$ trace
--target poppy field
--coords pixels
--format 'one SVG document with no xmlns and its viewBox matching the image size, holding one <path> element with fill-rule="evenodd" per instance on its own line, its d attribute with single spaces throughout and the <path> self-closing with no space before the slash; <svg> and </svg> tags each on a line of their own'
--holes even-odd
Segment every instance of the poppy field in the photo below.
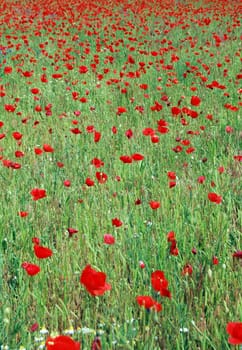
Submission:
<svg viewBox="0 0 242 350">
<path fill-rule="evenodd" d="M 241 109 L 242 103 L 241 6 L 239 1 L 185 1 L 125 0 L 73 1 L 54 0 L 4 1 L 0 3 L 0 187 L 1 210 L 0 253 L 0 349 L 94 350 L 213 350 L 240 349 L 242 344 L 242 249 L 241 244 L 242 210 L 241 164 L 242 156 Z"/>
</svg>

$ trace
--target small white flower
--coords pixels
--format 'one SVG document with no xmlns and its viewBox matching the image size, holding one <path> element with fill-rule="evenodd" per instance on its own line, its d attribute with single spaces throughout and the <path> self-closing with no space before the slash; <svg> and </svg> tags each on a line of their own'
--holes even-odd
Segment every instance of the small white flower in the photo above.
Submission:
<svg viewBox="0 0 242 350">
<path fill-rule="evenodd" d="M 75 332 L 73 327 L 69 327 L 71 328 L 64 330 L 64 334 L 73 335 L 74 333 Z"/>
<path fill-rule="evenodd" d="M 183 333 L 188 333 L 189 332 L 188 328 L 184 327 L 182 328 L 180 328 L 180 332 Z"/>
<path fill-rule="evenodd" d="M 102 328 L 106 326 L 105 325 L 104 323 L 100 323 L 99 322 L 98 327 Z"/>
<path fill-rule="evenodd" d="M 49 333 L 49 331 L 44 327 L 42 327 L 39 332 L 41 335 L 45 335 Z"/>
<path fill-rule="evenodd" d="M 81 330 L 82 333 L 85 334 L 89 334 L 94 333 L 95 335 L 95 330 L 93 329 L 91 329 L 87 327 L 83 327 Z"/>
<path fill-rule="evenodd" d="M 38 350 L 42 350 L 45 349 L 45 344 L 44 343 L 42 344 L 38 347 Z"/>
<path fill-rule="evenodd" d="M 35 337 L 34 340 L 35 343 L 38 343 L 44 341 L 44 337 Z"/>
<path fill-rule="evenodd" d="M 212 276 L 212 271 L 209 267 L 207 274 L 208 272 L 208 276 L 211 280 Z"/>
</svg>

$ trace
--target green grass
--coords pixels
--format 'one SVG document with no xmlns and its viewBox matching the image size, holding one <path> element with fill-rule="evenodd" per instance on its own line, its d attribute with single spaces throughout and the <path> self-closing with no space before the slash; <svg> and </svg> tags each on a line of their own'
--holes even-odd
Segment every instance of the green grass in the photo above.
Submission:
<svg viewBox="0 0 242 350">
<path fill-rule="evenodd" d="M 1 165 L 0 186 L 0 268 L 2 277 L 0 281 L 0 346 L 8 345 L 10 350 L 44 348 L 46 336 L 44 329 L 55 336 L 73 328 L 72 338 L 81 342 L 82 349 L 90 349 L 96 333 L 100 335 L 103 349 L 132 350 L 149 350 L 230 349 L 226 325 L 229 321 L 242 321 L 241 276 L 241 260 L 232 257 L 233 253 L 241 249 L 241 164 L 233 158 L 241 153 L 241 95 L 239 74 L 241 64 L 240 23 L 236 1 L 226 5 L 225 13 L 220 1 L 213 3 L 195 2 L 193 7 L 186 2 L 156 5 L 151 11 L 148 6 L 138 14 L 139 5 L 130 2 L 125 11 L 121 5 L 109 2 L 101 9 L 84 10 L 85 16 L 78 16 L 78 4 L 64 5 L 62 13 L 56 1 L 49 5 L 56 16 L 52 22 L 48 13 L 23 21 L 7 22 L 6 18 L 18 9 L 9 1 L 1 18 L 1 45 L 8 48 L 0 52 L 0 86 L 4 86 L 6 94 L 0 98 L 0 119 L 4 124 L 0 130 L 6 136 L 0 140 L 1 159 L 21 163 L 20 170 Z M 99 271 L 105 272 L 112 289 L 99 297 L 92 297 L 80 283 L 80 276 L 87 263 Z M 151 287 L 150 276 L 155 269 L 164 271 L 172 295 L 171 299 L 161 297 Z M 135 302 L 138 295 L 150 295 L 164 306 L 160 313 L 145 310 Z M 156 133 L 160 139 L 160 143 L 152 143 L 149 136 L 142 135 L 142 130 L 148 127 L 155 129 L 160 118 L 168 123 L 169 132 L 165 134 Z M 32 237 L 41 238 L 41 245 L 53 249 L 53 257 L 41 260 L 34 255 Z M 172 116 L 172 106 L 187 107 L 200 113 L 197 119 L 182 114 L 187 124 L 181 123 L 181 116 Z M 41 271 L 37 276 L 29 277 L 21 266 L 24 260 L 41 266 Z M 179 256 L 171 256 L 166 234 L 175 231 Z M 141 153 L 145 157 L 141 162 L 121 163 L 119 156 Z M 47 197 L 33 202 L 30 193 L 33 188 L 46 189 Z M 55 148 L 53 153 L 35 154 L 34 148 L 42 148 L 45 143 Z M 104 233 L 110 233 L 117 239 L 113 246 L 103 244 Z M 99 142 L 93 142 L 94 135 L 85 129 L 91 124 L 102 136 Z M 209 191 L 222 196 L 221 204 L 212 203 L 207 198 Z M 105 172 L 109 179 L 103 184 L 99 184 L 95 175 L 97 171 Z M 176 172 L 176 187 L 169 188 L 168 171 Z M 189 263 L 194 268 L 191 276 L 182 276 L 183 267 Z M 225 90 L 205 87 L 215 80 L 226 86 Z M 213 34 L 229 36 L 216 48 Z M 104 161 L 104 166 L 97 169 L 90 163 L 94 157 Z M 191 96 L 200 96 L 201 104 L 197 107 L 190 105 Z M 119 229 L 112 226 L 112 220 L 115 216 L 124 223 Z M 4 105 L 17 103 L 14 113 L 5 111 Z M 41 90 L 38 102 L 30 91 L 33 87 Z M 19 145 L 12 135 L 16 130 L 23 135 Z M 149 204 L 151 200 L 160 202 L 160 208 L 152 210 Z M 162 111 L 151 111 L 156 101 L 163 105 Z M 46 116 L 45 106 L 52 103 L 52 116 Z M 210 17 L 212 22 L 207 26 L 201 26 L 200 20 Z M 67 230 L 71 226 L 79 231 L 69 238 Z M 126 73 L 138 71 L 141 76 L 131 79 Z M 78 68 L 83 65 L 88 67 L 87 74 L 80 74 Z M 88 177 L 95 181 L 94 187 L 88 187 L 85 182 Z M 34 71 L 30 78 L 23 77 L 21 71 Z M 128 111 L 120 115 L 116 113 L 119 106 L 125 107 Z M 223 107 L 227 103 L 237 107 L 237 112 Z M 82 134 L 75 135 L 69 130 L 77 126 Z M 34 332 L 28 331 L 36 321 L 40 327 Z M 16 149 L 25 153 L 22 158 L 15 158 Z M 12 74 L 4 74 L 4 67 L 13 67 Z M 128 139 L 124 133 L 131 128 L 134 136 Z M 41 82 L 40 77 L 45 72 L 49 83 Z M 62 79 L 52 79 L 54 73 L 63 73 Z M 17 214 L 21 211 L 27 211 L 29 216 L 22 218 Z M 205 183 L 199 184 L 197 180 L 199 176 L 205 176 Z M 65 187 L 62 182 L 67 179 L 71 181 L 71 187 Z M 219 257 L 218 266 L 212 263 L 213 256 Z M 177 153 L 172 149 L 180 144 L 183 149 Z M 179 61 L 171 62 L 171 55 L 178 55 Z M 181 140 L 190 140 L 190 146 L 183 146 Z M 187 147 L 195 147 L 194 153 L 186 153 Z M 146 268 L 140 269 L 139 260 L 145 261 Z M 228 134 L 225 129 L 229 124 L 234 130 Z M 28 8 L 38 12 L 33 1 Z M 68 70 L 65 66 L 67 62 L 73 65 L 73 70 Z M 78 92 L 78 100 L 72 99 L 72 92 Z M 147 90 L 142 90 L 139 84 L 148 84 Z M 42 106 L 42 112 L 36 112 L 35 105 Z M 79 102 L 81 97 L 87 97 L 87 103 Z M 117 134 L 112 133 L 112 126 L 117 126 Z M 226 169 L 220 175 L 218 168 L 222 166 Z M 22 1 L 18 11 L 25 11 Z M 64 166 L 59 168 L 56 162 L 63 162 Z M 129 54 L 135 63 L 128 63 Z M 137 199 L 143 202 L 139 205 L 134 205 Z M 69 17 L 71 8 L 75 17 Z M 168 102 L 161 98 L 168 95 Z M 90 67 L 96 63 L 96 71 Z M 197 43 L 191 48 L 190 41 Z M 211 9 L 202 13 L 204 7 Z M 48 42 L 42 49 L 39 45 Z M 151 55 L 156 50 L 160 55 Z M 198 254 L 191 253 L 194 247 Z M 120 91 L 127 88 L 126 94 Z"/>
</svg>

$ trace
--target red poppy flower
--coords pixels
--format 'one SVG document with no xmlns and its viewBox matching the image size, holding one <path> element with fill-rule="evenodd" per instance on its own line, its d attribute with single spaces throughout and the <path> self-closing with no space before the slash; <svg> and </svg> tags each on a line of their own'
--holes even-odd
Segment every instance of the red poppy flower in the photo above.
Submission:
<svg viewBox="0 0 242 350">
<path fill-rule="evenodd" d="M 84 74 L 88 72 L 88 68 L 85 66 L 80 66 L 79 69 L 79 73 Z"/>
<path fill-rule="evenodd" d="M 95 130 L 95 129 L 94 125 L 89 125 L 86 127 L 86 131 L 89 133 L 93 133 Z"/>
<path fill-rule="evenodd" d="M 67 230 L 69 234 L 69 237 L 72 237 L 74 234 L 78 232 L 78 230 L 74 228 L 70 227 L 67 229 Z"/>
<path fill-rule="evenodd" d="M 128 139 L 132 138 L 133 134 L 133 131 L 130 129 L 128 129 L 125 133 L 125 134 Z"/>
<path fill-rule="evenodd" d="M 169 171 L 168 170 L 167 175 L 170 180 L 176 180 L 176 173 L 171 171 Z"/>
<path fill-rule="evenodd" d="M 241 162 L 242 160 L 242 155 L 236 155 L 232 158 L 234 158 L 234 160 Z"/>
<path fill-rule="evenodd" d="M 11 66 L 8 66 L 4 67 L 4 74 L 11 74 L 13 70 Z"/>
<path fill-rule="evenodd" d="M 177 116 L 181 113 L 181 109 L 175 106 L 171 108 L 171 111 L 173 116 Z"/>
<path fill-rule="evenodd" d="M 24 152 L 20 151 L 15 151 L 15 157 L 19 158 L 24 156 Z"/>
<path fill-rule="evenodd" d="M 40 90 L 37 88 L 32 88 L 31 90 L 32 94 L 34 94 L 35 95 L 40 93 Z"/>
<path fill-rule="evenodd" d="M 119 115 L 123 114 L 123 113 L 127 112 L 127 109 L 124 107 L 121 106 L 117 108 L 117 110 L 116 114 Z"/>
<path fill-rule="evenodd" d="M 33 75 L 33 71 L 25 71 L 21 73 L 23 74 L 22 75 L 25 77 L 31 77 Z"/>
<path fill-rule="evenodd" d="M 21 164 L 13 162 L 12 161 L 11 168 L 14 169 L 20 169 L 21 168 Z"/>
<path fill-rule="evenodd" d="M 27 262 L 23 262 L 25 263 L 22 263 L 21 267 L 26 271 L 28 275 L 33 276 L 39 273 L 40 271 L 40 267 L 38 265 Z"/>
<path fill-rule="evenodd" d="M 132 163 L 133 160 L 132 157 L 125 155 L 121 156 L 120 155 L 120 160 L 124 163 Z"/>
<path fill-rule="evenodd" d="M 229 343 L 234 345 L 238 345 L 242 344 L 242 322 L 229 322 L 227 325 L 226 329 L 228 334 L 229 334 L 229 338 L 228 341 Z"/>
<path fill-rule="evenodd" d="M 108 178 L 107 174 L 106 174 L 102 172 L 96 172 L 96 177 L 99 183 L 102 184 L 106 182 Z"/>
<path fill-rule="evenodd" d="M 143 128 L 142 134 L 145 136 L 153 136 L 155 132 L 154 129 L 150 128 L 145 128 L 144 130 Z"/>
<path fill-rule="evenodd" d="M 51 249 L 47 247 L 41 246 L 37 244 L 35 244 L 34 247 L 34 252 L 37 258 L 42 259 L 46 258 L 51 257 L 53 253 Z"/>
<path fill-rule="evenodd" d="M 41 155 L 43 152 L 43 150 L 39 148 L 35 148 L 34 151 L 36 155 Z"/>
<path fill-rule="evenodd" d="M 160 206 L 160 202 L 154 201 L 150 201 L 149 203 L 150 207 L 154 210 L 158 209 Z"/>
<path fill-rule="evenodd" d="M 112 128 L 113 129 L 111 129 L 113 134 L 116 134 L 117 133 L 117 129 L 114 125 Z"/>
<path fill-rule="evenodd" d="M 13 132 L 12 135 L 15 140 L 21 140 L 22 136 L 22 134 L 18 132 Z"/>
<path fill-rule="evenodd" d="M 64 76 L 63 75 L 59 73 L 54 73 L 56 74 L 52 74 L 53 79 L 60 79 Z"/>
<path fill-rule="evenodd" d="M 154 143 L 159 143 L 160 140 L 158 136 L 154 134 L 154 135 L 151 136 L 151 142 Z"/>
<path fill-rule="evenodd" d="M 225 131 L 228 133 L 232 133 L 234 131 L 233 127 L 229 126 L 226 126 Z"/>
<path fill-rule="evenodd" d="M 191 99 L 191 105 L 195 106 L 199 106 L 201 102 L 200 98 L 197 96 L 192 96 Z"/>
<path fill-rule="evenodd" d="M 30 326 L 29 330 L 30 332 L 34 332 L 39 328 L 39 324 L 37 322 L 35 323 L 34 324 Z"/>
<path fill-rule="evenodd" d="M 65 179 L 63 183 L 65 187 L 70 187 L 71 185 L 71 181 L 67 179 L 66 180 Z"/>
<path fill-rule="evenodd" d="M 92 159 L 91 164 L 95 166 L 97 168 L 99 168 L 103 166 L 104 164 L 105 163 L 101 160 L 97 158 L 93 158 L 95 159 Z"/>
<path fill-rule="evenodd" d="M 3 166 L 8 167 L 8 168 L 12 166 L 13 162 L 11 160 L 3 159 L 2 162 Z"/>
<path fill-rule="evenodd" d="M 242 251 L 240 250 L 239 250 L 234 253 L 233 254 L 233 258 L 242 259 Z"/>
<path fill-rule="evenodd" d="M 18 213 L 20 217 L 24 217 L 28 216 L 28 212 L 26 211 L 21 211 Z"/>
<path fill-rule="evenodd" d="M 113 218 L 115 219 L 112 219 L 112 225 L 118 227 L 122 226 L 123 222 L 122 224 L 122 221 L 117 218 Z"/>
<path fill-rule="evenodd" d="M 100 337 L 96 336 L 92 343 L 91 348 L 91 350 L 100 350 L 102 349 Z"/>
<path fill-rule="evenodd" d="M 148 296 L 137 296 L 136 299 L 137 303 L 141 306 L 144 307 L 149 310 L 151 309 L 152 310 L 159 312 L 162 310 L 162 305 L 154 300 L 152 297 Z"/>
<path fill-rule="evenodd" d="M 98 296 L 103 295 L 106 291 L 111 290 L 111 285 L 107 283 L 106 282 L 106 274 L 102 272 L 99 272 L 92 268 L 91 265 L 87 265 L 82 272 L 80 279 L 81 284 L 83 284 L 89 293 L 94 296 Z"/>
<path fill-rule="evenodd" d="M 71 128 L 70 130 L 73 134 L 78 135 L 76 134 L 80 134 L 83 132 L 78 128 Z"/>
<path fill-rule="evenodd" d="M 158 126 L 157 131 L 162 134 L 165 134 L 169 132 L 168 124 L 165 120 L 161 119 L 158 122 L 157 120 Z"/>
<path fill-rule="evenodd" d="M 163 106 L 159 103 L 156 101 L 155 100 L 155 105 L 154 105 L 150 107 L 151 111 L 161 111 L 163 108 Z"/>
<path fill-rule="evenodd" d="M 36 113 L 37 112 L 41 112 L 42 111 L 42 107 L 40 105 L 36 105 L 35 108 Z"/>
<path fill-rule="evenodd" d="M 175 239 L 175 232 L 174 231 L 170 231 L 167 235 L 167 241 L 170 242 L 174 241 Z"/>
<path fill-rule="evenodd" d="M 222 196 L 217 195 L 216 193 L 211 192 L 209 193 L 208 194 L 208 199 L 212 202 L 218 204 L 220 204 L 222 201 Z"/>
<path fill-rule="evenodd" d="M 41 82 L 44 83 L 48 83 L 48 80 L 46 74 L 42 74 L 40 77 Z"/>
<path fill-rule="evenodd" d="M 6 104 L 5 103 L 4 107 L 7 112 L 14 112 L 16 108 L 16 105 Z"/>
<path fill-rule="evenodd" d="M 97 131 L 94 131 L 94 142 L 97 143 L 100 141 L 101 137 L 101 133 Z"/>
<path fill-rule="evenodd" d="M 80 102 L 85 103 L 89 100 L 85 97 L 81 97 L 79 100 Z"/>
<path fill-rule="evenodd" d="M 166 297 L 171 298 L 171 292 L 167 289 L 168 285 L 168 281 L 166 279 L 163 271 L 157 270 L 151 273 L 151 282 L 152 286 L 155 291 L 159 292 L 159 294 Z"/>
<path fill-rule="evenodd" d="M 46 346 L 47 350 L 80 350 L 80 343 L 75 341 L 71 338 L 68 336 L 63 336 L 61 335 L 54 338 L 50 337 L 49 336 L 46 340 Z"/>
<path fill-rule="evenodd" d="M 199 182 L 197 183 L 203 184 L 205 180 L 205 176 L 199 176 L 197 180 Z"/>
<path fill-rule="evenodd" d="M 139 85 L 140 89 L 147 90 L 148 86 L 148 84 L 141 84 Z"/>
<path fill-rule="evenodd" d="M 30 192 L 32 196 L 33 201 L 34 200 L 35 201 L 40 199 L 46 197 L 46 191 L 43 189 L 35 188 Z"/>
<path fill-rule="evenodd" d="M 145 264 L 143 260 L 140 260 L 139 263 L 139 267 L 142 269 L 144 269 L 146 265 Z"/>
<path fill-rule="evenodd" d="M 32 239 L 32 243 L 39 245 L 40 243 L 40 239 L 37 237 L 33 237 Z"/>
<path fill-rule="evenodd" d="M 192 275 L 193 271 L 193 269 L 192 265 L 188 264 L 187 264 L 183 267 L 182 274 L 183 276 Z"/>
<path fill-rule="evenodd" d="M 169 188 L 172 188 L 176 186 L 176 182 L 174 181 L 170 181 L 169 184 Z"/>
<path fill-rule="evenodd" d="M 181 152 L 182 151 L 182 147 L 179 145 L 175 146 L 177 147 L 172 148 L 173 151 L 177 153 Z"/>
<path fill-rule="evenodd" d="M 140 161 L 144 159 L 144 156 L 142 154 L 136 153 L 131 156 L 134 161 Z"/>
<path fill-rule="evenodd" d="M 87 177 L 85 182 L 88 187 L 91 187 L 95 185 L 94 181 L 92 179 L 88 178 Z"/>
<path fill-rule="evenodd" d="M 4 97 L 6 95 L 5 88 L 3 85 L 0 85 L 0 97 Z"/>
<path fill-rule="evenodd" d="M 174 256 L 178 256 L 179 252 L 177 245 L 177 242 L 175 238 L 175 233 L 172 231 L 167 234 L 167 240 L 170 244 L 171 242 L 170 249 L 170 254 Z"/>
<path fill-rule="evenodd" d="M 51 146 L 52 145 L 46 144 L 43 145 L 43 149 L 46 153 L 47 152 L 51 153 L 55 151 L 54 150 Z"/>
<path fill-rule="evenodd" d="M 104 243 L 109 245 L 113 245 L 115 242 L 115 237 L 113 235 L 109 234 L 104 234 Z"/>
<path fill-rule="evenodd" d="M 195 150 L 195 148 L 193 147 L 191 147 L 187 149 L 186 152 L 188 154 L 190 154 L 194 152 Z"/>
</svg>

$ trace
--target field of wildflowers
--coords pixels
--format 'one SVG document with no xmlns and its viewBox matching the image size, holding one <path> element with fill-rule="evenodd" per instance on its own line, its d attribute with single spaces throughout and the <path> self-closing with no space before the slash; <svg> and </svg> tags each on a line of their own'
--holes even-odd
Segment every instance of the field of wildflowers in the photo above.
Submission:
<svg viewBox="0 0 242 350">
<path fill-rule="evenodd" d="M 202 1 L 108 0 L 92 1 L 72 0 L 4 1 L 0 3 L 0 195 L 1 202 L 0 221 L 0 350 L 83 350 L 223 350 L 240 347 L 242 343 L 241 242 L 242 213 L 241 206 L 242 191 L 241 182 L 242 138 L 241 129 L 242 83 L 241 28 L 242 8 L 239 1 L 206 0 Z"/>
</svg>

